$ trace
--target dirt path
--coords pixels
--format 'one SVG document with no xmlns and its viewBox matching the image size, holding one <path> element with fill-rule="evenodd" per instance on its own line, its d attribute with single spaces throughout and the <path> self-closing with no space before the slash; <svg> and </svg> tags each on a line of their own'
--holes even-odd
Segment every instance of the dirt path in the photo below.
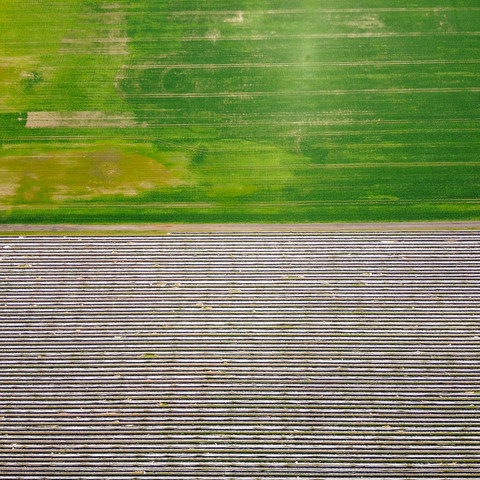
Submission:
<svg viewBox="0 0 480 480">
<path fill-rule="evenodd" d="M 115 233 L 140 232 L 157 234 L 168 233 L 181 233 L 185 232 L 192 233 L 234 233 L 253 232 L 257 233 L 268 232 L 285 232 L 374 231 L 418 231 L 441 230 L 480 230 L 480 221 L 459 221 L 457 222 L 411 222 L 377 223 L 317 223 L 295 224 L 171 224 L 136 224 L 88 225 L 74 225 L 62 224 L 42 225 L 10 224 L 0 225 L 0 233 L 35 233 L 82 232 Z"/>
</svg>

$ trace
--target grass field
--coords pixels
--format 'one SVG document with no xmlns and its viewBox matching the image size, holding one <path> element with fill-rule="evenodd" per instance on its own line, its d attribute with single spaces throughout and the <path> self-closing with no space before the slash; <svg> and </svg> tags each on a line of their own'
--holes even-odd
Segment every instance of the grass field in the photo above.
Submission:
<svg viewBox="0 0 480 480">
<path fill-rule="evenodd" d="M 469 220 L 480 219 L 480 6 L 477 0 L 361 0 L 317 0 L 169 1 L 118 0 L 114 2 L 86 0 L 42 1 L 0 0 L 0 223 L 233 222 L 327 222 Z"/>
</svg>

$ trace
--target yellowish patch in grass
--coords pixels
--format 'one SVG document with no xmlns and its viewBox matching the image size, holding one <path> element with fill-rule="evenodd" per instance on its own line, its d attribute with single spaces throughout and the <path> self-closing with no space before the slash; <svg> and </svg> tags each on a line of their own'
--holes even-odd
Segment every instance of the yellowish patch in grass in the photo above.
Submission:
<svg viewBox="0 0 480 480">
<path fill-rule="evenodd" d="M 97 146 L 93 152 L 83 150 L 25 155 L 9 155 L 0 159 L 0 201 L 4 203 L 22 204 L 83 199 L 87 200 L 104 195 L 124 195 L 133 196 L 143 192 L 169 186 L 177 186 L 189 184 L 191 180 L 188 170 L 188 159 L 178 152 L 155 153 L 151 158 L 145 152 L 123 151 L 116 146 Z"/>
</svg>

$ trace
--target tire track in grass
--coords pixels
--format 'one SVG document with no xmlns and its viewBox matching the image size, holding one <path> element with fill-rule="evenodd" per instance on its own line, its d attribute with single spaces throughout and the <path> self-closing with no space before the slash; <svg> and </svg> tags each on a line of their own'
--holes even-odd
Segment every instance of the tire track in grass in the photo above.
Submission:
<svg viewBox="0 0 480 480">
<path fill-rule="evenodd" d="M 298 91 L 272 91 L 232 92 L 213 92 L 209 93 L 205 92 L 191 93 L 127 93 L 125 97 L 136 98 L 232 98 L 264 97 L 287 96 L 307 96 L 330 95 L 345 95 L 368 94 L 409 94 L 413 93 L 417 94 L 430 93 L 476 93 L 480 92 L 480 86 L 478 87 L 460 87 L 416 88 L 395 88 L 373 89 L 330 90 Z"/>
</svg>

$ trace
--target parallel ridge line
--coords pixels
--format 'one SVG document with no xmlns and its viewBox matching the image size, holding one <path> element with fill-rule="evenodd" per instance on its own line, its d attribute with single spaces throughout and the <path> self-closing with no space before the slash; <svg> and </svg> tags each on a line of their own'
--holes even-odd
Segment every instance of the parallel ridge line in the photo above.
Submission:
<svg viewBox="0 0 480 480">
<path fill-rule="evenodd" d="M 460 231 L 456 232 L 201 234 L 176 234 L 154 237 L 0 237 L 0 478 L 20 480 L 154 479 L 254 479 L 290 478 L 335 479 L 477 478 L 480 470 L 480 288 L 480 233 Z"/>
</svg>

